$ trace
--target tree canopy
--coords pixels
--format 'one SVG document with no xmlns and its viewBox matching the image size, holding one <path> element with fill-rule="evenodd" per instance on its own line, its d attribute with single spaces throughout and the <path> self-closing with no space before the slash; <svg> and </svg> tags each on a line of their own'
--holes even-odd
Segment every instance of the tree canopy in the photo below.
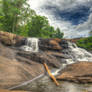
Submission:
<svg viewBox="0 0 92 92">
<path fill-rule="evenodd" d="M 63 36 L 63 34 L 59 28 L 55 29 L 54 27 L 50 25 L 48 19 L 44 16 L 37 15 L 35 11 L 31 9 L 29 3 L 28 5 L 27 0 L 0 0 L 0 30 L 4 30 L 5 31 L 14 33 L 20 35 L 25 36 L 36 37 L 49 38 L 53 37 L 54 38 L 62 38 Z"/>
</svg>

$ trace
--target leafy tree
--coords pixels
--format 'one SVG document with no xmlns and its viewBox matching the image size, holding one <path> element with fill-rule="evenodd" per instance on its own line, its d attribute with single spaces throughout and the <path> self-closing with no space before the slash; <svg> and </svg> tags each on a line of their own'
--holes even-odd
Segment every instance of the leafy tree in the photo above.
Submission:
<svg viewBox="0 0 92 92">
<path fill-rule="evenodd" d="M 2 11 L 3 15 L 2 18 L 3 30 L 10 32 L 17 33 L 19 33 L 20 30 L 19 30 L 21 26 L 24 26 L 27 21 L 32 17 L 29 17 L 35 14 L 35 12 L 34 11 L 30 9 L 29 5 L 27 4 L 27 0 L 3 0 L 2 3 Z"/>
<path fill-rule="evenodd" d="M 63 38 L 63 34 L 64 35 L 58 27 L 56 30 L 56 32 L 53 36 L 53 38 L 61 38 L 59 39 Z"/>
<path fill-rule="evenodd" d="M 50 26 L 50 25 L 47 18 L 44 16 L 42 16 L 36 15 L 35 11 L 31 9 L 30 8 L 29 4 L 26 2 L 29 0 L 0 0 L 0 30 L 4 30 L 5 31 L 10 32 L 24 36 L 29 37 L 27 36 L 36 37 L 49 38 L 53 37 L 54 38 L 58 37 L 56 38 L 62 38 L 63 34 L 61 33 L 59 28 L 58 28 L 55 30 L 53 26 Z"/>
<path fill-rule="evenodd" d="M 0 0 L 0 30 L 2 30 L 3 24 L 2 22 L 4 17 L 3 18 L 2 6 L 2 0 Z"/>
<path fill-rule="evenodd" d="M 55 31 L 53 27 L 51 26 L 50 25 L 47 18 L 45 16 L 41 16 L 37 15 L 38 16 L 33 16 L 31 21 L 28 23 L 29 35 L 29 36 L 34 37 L 39 37 L 46 38 L 50 38 L 51 37 L 54 32 L 55 34 Z"/>
</svg>

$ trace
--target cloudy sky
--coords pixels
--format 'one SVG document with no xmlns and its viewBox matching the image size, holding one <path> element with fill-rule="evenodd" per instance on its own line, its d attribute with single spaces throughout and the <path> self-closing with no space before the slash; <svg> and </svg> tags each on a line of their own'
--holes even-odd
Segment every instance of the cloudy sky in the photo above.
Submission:
<svg viewBox="0 0 92 92">
<path fill-rule="evenodd" d="M 53 25 L 55 27 L 59 27 L 65 34 L 65 36 L 63 37 L 68 38 L 74 38 L 83 36 L 87 36 L 89 35 L 89 31 L 91 31 L 92 29 L 92 0 L 30 0 L 30 2 L 29 2 L 32 9 L 33 9 L 38 13 L 36 14 L 45 15 L 47 17 L 48 17 L 49 20 L 51 25 Z"/>
</svg>

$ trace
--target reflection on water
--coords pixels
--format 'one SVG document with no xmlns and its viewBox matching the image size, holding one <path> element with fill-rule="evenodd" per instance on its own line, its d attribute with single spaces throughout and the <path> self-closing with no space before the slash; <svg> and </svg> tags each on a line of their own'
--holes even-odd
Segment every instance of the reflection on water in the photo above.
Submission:
<svg viewBox="0 0 92 92">
<path fill-rule="evenodd" d="M 92 92 L 92 84 L 78 84 L 70 82 L 59 81 L 60 85 L 61 86 L 56 86 L 51 79 L 46 76 L 45 76 L 42 78 L 37 80 L 30 83 L 25 86 L 23 86 L 19 88 L 16 89 L 26 90 L 30 91 L 29 90 L 33 92 Z"/>
</svg>

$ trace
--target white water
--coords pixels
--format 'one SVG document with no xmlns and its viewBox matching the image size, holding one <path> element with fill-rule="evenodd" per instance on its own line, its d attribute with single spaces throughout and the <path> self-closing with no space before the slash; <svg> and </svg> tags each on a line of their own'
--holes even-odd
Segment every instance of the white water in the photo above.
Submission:
<svg viewBox="0 0 92 92">
<path fill-rule="evenodd" d="M 27 38 L 25 42 L 26 45 L 21 47 L 22 50 L 27 51 L 34 52 L 38 52 L 39 48 L 38 44 L 39 40 L 38 38 Z"/>
<path fill-rule="evenodd" d="M 73 55 L 77 61 L 92 61 L 92 54 L 87 51 L 84 49 L 77 47 L 77 45 L 73 43 L 69 43 L 69 48 L 70 46 L 71 51 L 73 54 Z"/>
<path fill-rule="evenodd" d="M 68 50 L 67 48 L 68 55 L 72 58 L 66 59 L 67 64 L 71 64 L 76 62 L 79 61 L 87 61 L 92 62 L 92 54 L 87 51 L 84 49 L 77 47 L 78 46 L 74 43 L 68 42 Z"/>
</svg>

